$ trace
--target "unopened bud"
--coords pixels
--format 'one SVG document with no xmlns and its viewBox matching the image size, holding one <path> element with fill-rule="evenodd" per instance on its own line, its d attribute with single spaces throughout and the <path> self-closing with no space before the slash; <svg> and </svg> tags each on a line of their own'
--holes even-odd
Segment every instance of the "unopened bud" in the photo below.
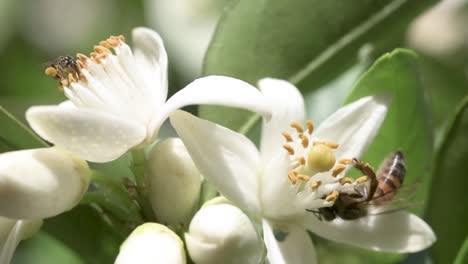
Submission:
<svg viewBox="0 0 468 264">
<path fill-rule="evenodd" d="M 172 231 L 168 228 L 166 226 L 154 223 L 146 223 L 136 228 L 121 246 L 119 254 L 114 264 L 151 264 L 155 263 L 164 264 L 185 264 L 186 260 L 183 243 L 181 239 Z"/>
<path fill-rule="evenodd" d="M 10 218 L 17 219 L 41 219 L 57 215 L 74 207 L 81 199 L 88 187 L 91 172 L 86 162 L 75 157 L 68 153 L 54 147 L 48 148 L 16 151 L 0 154 L 0 215 Z"/>
<path fill-rule="evenodd" d="M 146 173 L 149 183 L 149 197 L 152 207 L 154 213 L 158 222 L 174 226 L 186 225 L 192 216 L 195 205 L 198 203 L 201 183 L 201 176 L 195 165 L 182 142 L 179 138 L 170 138 L 158 143 L 149 154 L 146 169 Z"/>
<path fill-rule="evenodd" d="M 263 243 L 249 218 L 238 208 L 228 203 L 219 202 L 222 198 L 218 197 L 210 201 L 201 208 L 196 214 L 190 223 L 189 232 L 185 234 L 185 238 L 188 251 L 193 261 L 198 264 L 214 264 L 218 263 L 233 264 L 237 263 L 254 264 L 259 263 L 263 255 Z"/>
</svg>

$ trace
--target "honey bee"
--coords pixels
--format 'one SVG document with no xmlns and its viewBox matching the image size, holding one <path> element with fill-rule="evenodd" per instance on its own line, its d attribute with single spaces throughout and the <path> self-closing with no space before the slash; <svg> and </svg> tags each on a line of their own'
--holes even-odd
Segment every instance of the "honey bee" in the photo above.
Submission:
<svg viewBox="0 0 468 264">
<path fill-rule="evenodd" d="M 65 56 L 60 56 L 53 61 L 46 64 L 45 74 L 51 76 L 55 80 L 59 81 L 60 85 L 63 86 L 67 86 L 70 78 L 78 79 L 80 74 L 80 69 L 77 62 L 77 59 L 71 56 L 67 55 Z"/>
<path fill-rule="evenodd" d="M 387 156 L 379 168 L 376 174 L 370 165 L 353 158 L 353 165 L 369 178 L 368 185 L 362 184 L 340 191 L 338 196 L 333 206 L 321 208 L 317 211 L 313 210 L 307 210 L 318 214 L 320 220 L 330 221 L 338 217 L 347 220 L 354 220 L 368 215 L 368 207 L 371 205 L 385 205 L 390 203 L 399 189 L 404 179 L 406 172 L 406 166 L 404 156 L 401 151 L 396 151 Z"/>
</svg>

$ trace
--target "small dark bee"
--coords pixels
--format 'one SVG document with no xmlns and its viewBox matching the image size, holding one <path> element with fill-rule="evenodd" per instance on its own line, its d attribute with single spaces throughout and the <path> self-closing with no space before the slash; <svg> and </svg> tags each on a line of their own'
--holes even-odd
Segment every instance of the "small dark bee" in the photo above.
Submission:
<svg viewBox="0 0 468 264">
<path fill-rule="evenodd" d="M 45 74 L 51 76 L 55 80 L 59 81 L 61 86 L 65 86 L 69 84 L 69 79 L 72 78 L 76 80 L 79 79 L 80 73 L 80 69 L 77 62 L 77 59 L 71 56 L 68 55 L 64 56 L 60 56 L 53 61 L 46 64 Z"/>
<path fill-rule="evenodd" d="M 402 151 L 396 151 L 388 156 L 381 165 L 376 175 L 373 169 L 367 163 L 365 164 L 357 159 L 353 159 L 353 165 L 365 175 L 367 175 L 370 181 L 368 186 L 363 184 L 340 191 L 338 196 L 333 206 L 321 208 L 317 211 L 313 210 L 307 210 L 318 214 L 320 219 L 330 221 L 338 217 L 347 220 L 354 220 L 368 215 L 368 209 L 369 205 L 384 205 L 390 203 L 400 187 L 406 174 L 406 167 L 404 157 Z"/>
</svg>

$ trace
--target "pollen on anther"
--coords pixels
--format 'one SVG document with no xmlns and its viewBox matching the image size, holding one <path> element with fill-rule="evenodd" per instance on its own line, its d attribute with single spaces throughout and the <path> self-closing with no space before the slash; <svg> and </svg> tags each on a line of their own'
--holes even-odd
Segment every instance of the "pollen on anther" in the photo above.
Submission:
<svg viewBox="0 0 468 264">
<path fill-rule="evenodd" d="M 338 160 L 338 163 L 346 165 L 352 164 L 353 162 L 353 160 L 351 159 L 345 158 L 341 158 L 343 159 Z"/>
<path fill-rule="evenodd" d="M 57 75 L 57 70 L 53 67 L 47 67 L 44 72 L 45 74 L 49 76 L 53 76 L 53 77 Z"/>
<path fill-rule="evenodd" d="M 100 45 L 98 45 L 94 47 L 94 51 L 98 53 L 105 54 L 109 54 L 112 52 L 109 49 L 104 46 Z"/>
<path fill-rule="evenodd" d="M 335 177 L 345 170 L 346 166 L 342 164 L 337 164 L 339 165 L 336 165 L 332 172 L 332 176 Z"/>
<path fill-rule="evenodd" d="M 365 182 L 368 181 L 369 177 L 366 175 L 364 175 L 356 179 L 356 183 L 360 184 Z"/>
<path fill-rule="evenodd" d="M 288 173 L 288 177 L 290 181 L 293 185 L 297 183 L 297 172 L 293 171 L 289 171 Z"/>
<path fill-rule="evenodd" d="M 302 165 L 305 165 L 306 161 L 304 157 L 302 156 L 296 158 L 298 163 Z"/>
<path fill-rule="evenodd" d="M 308 181 L 310 178 L 310 176 L 303 174 L 299 174 L 298 173 L 297 178 L 304 181 Z"/>
<path fill-rule="evenodd" d="M 315 146 L 316 145 L 324 145 L 332 149 L 335 149 L 339 147 L 339 144 L 332 142 L 318 141 L 316 141 L 312 144 Z"/>
<path fill-rule="evenodd" d="M 335 201 L 338 198 L 339 192 L 335 190 L 333 191 L 328 195 L 326 196 L 325 200 L 329 202 L 331 201 Z"/>
<path fill-rule="evenodd" d="M 120 40 L 124 42 L 125 40 L 125 36 L 124 35 L 120 35 L 118 36 L 119 40 Z"/>
<path fill-rule="evenodd" d="M 294 155 L 295 152 L 292 146 L 288 144 L 284 144 L 283 147 L 286 151 L 287 150 L 290 155 Z"/>
<path fill-rule="evenodd" d="M 321 181 L 315 181 L 311 182 L 310 186 L 313 191 L 316 191 L 320 186 L 321 185 Z"/>
<path fill-rule="evenodd" d="M 292 135 L 287 132 L 282 132 L 282 136 L 286 139 L 287 142 L 292 142 L 293 140 Z"/>
<path fill-rule="evenodd" d="M 297 122 L 292 122 L 290 125 L 292 128 L 297 129 L 295 130 L 299 133 L 303 133 L 304 131 L 303 127 L 298 123 Z"/>
<path fill-rule="evenodd" d="M 310 135 L 312 134 L 314 130 L 314 126 L 312 121 L 311 120 L 307 120 L 306 123 L 307 128 L 308 132 Z"/>
<path fill-rule="evenodd" d="M 107 48 L 112 48 L 111 44 L 107 41 L 105 39 L 104 41 L 100 41 L 99 44 L 99 45 L 103 46 Z"/>
<path fill-rule="evenodd" d="M 339 182 L 342 186 L 343 185 L 347 183 L 351 184 L 353 181 L 351 178 L 347 177 L 340 179 Z"/>
<path fill-rule="evenodd" d="M 68 76 L 69 81 L 72 82 L 77 82 L 76 78 L 74 77 L 72 73 L 69 73 Z"/>
<path fill-rule="evenodd" d="M 307 136 L 303 134 L 300 136 L 302 145 L 304 148 L 307 148 L 309 144 L 309 140 Z"/>
</svg>

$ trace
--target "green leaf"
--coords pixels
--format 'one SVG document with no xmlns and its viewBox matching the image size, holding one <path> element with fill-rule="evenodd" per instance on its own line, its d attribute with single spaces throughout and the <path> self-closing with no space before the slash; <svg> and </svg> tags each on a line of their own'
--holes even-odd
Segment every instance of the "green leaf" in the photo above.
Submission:
<svg viewBox="0 0 468 264">
<path fill-rule="evenodd" d="M 107 217 L 90 206 L 79 205 L 70 211 L 49 219 L 45 219 L 42 230 L 46 232 L 67 246 L 83 259 L 88 264 L 113 263 L 119 251 L 120 244 L 123 242 L 124 238 L 114 232 L 105 221 Z"/>
<path fill-rule="evenodd" d="M 468 234 L 467 224 L 468 222 L 468 211 L 463 208 L 466 197 L 466 187 L 468 184 L 468 178 L 466 175 L 466 165 L 468 162 L 468 140 L 467 136 L 468 126 L 468 93 L 453 116 L 450 126 L 446 133 L 442 144 L 436 155 L 435 166 L 433 173 L 433 181 L 427 214 L 429 223 L 434 230 L 438 239 L 436 243 L 432 248 L 431 253 L 436 263 L 452 263 L 460 247 Z"/>
<path fill-rule="evenodd" d="M 374 65 L 359 79 L 350 95 L 346 100 L 347 103 L 368 95 L 387 94 L 392 97 L 392 102 L 384 122 L 376 138 L 370 147 L 363 159 L 376 166 L 391 152 L 397 150 L 402 150 L 405 156 L 407 170 L 404 185 L 413 185 L 416 189 L 414 201 L 426 201 L 430 182 L 430 172 L 433 148 L 432 147 L 432 129 L 429 119 L 429 112 L 426 100 L 426 91 L 421 80 L 417 55 L 409 50 L 397 49 L 391 53 L 386 54 L 376 61 Z M 421 214 L 424 208 L 420 206 L 411 210 L 416 213 Z"/>
<path fill-rule="evenodd" d="M 457 256 L 454 262 L 454 264 L 463 264 L 468 262 L 468 237 L 466 237 L 464 242 L 463 244 L 458 252 Z"/>
<path fill-rule="evenodd" d="M 255 85 L 260 78 L 269 77 L 288 79 L 304 91 L 315 90 L 337 76 L 356 62 L 358 49 L 364 44 L 369 43 L 373 44 L 373 52 L 379 54 L 400 44 L 409 22 L 424 9 L 436 1 L 432 0 L 411 1 L 407 0 L 356 0 L 352 1 L 332 0 L 294 0 L 290 1 L 278 0 L 241 0 L 233 3 L 227 10 L 221 19 L 205 58 L 204 75 L 214 74 L 232 76 L 249 82 Z M 211 106 L 200 106 L 200 116 L 238 131 L 251 118 L 251 114 L 243 111 Z"/>
<path fill-rule="evenodd" d="M 7 151 L 35 148 L 48 147 L 47 143 L 41 139 L 30 129 L 0 105 L 0 122 L 1 126 L 0 133 L 0 149 L 2 152 Z"/>
</svg>

